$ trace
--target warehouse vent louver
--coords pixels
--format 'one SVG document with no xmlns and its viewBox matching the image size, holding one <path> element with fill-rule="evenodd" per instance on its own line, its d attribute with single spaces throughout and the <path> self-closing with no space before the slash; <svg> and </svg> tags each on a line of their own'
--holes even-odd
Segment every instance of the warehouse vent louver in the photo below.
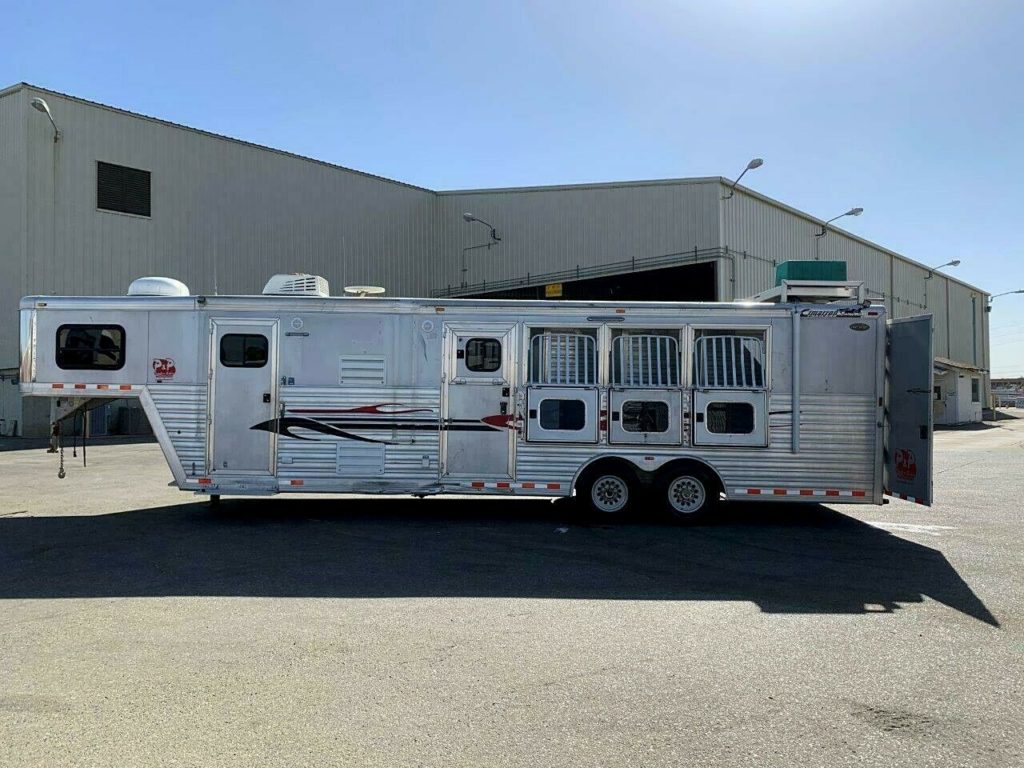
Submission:
<svg viewBox="0 0 1024 768">
<path fill-rule="evenodd" d="M 149 217 L 151 213 L 151 175 L 148 171 L 97 161 L 97 209 Z"/>
</svg>

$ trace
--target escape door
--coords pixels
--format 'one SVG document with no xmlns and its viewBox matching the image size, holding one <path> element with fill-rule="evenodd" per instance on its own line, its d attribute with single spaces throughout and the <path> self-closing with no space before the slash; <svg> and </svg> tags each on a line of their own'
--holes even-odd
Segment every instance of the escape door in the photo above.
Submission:
<svg viewBox="0 0 1024 768">
<path fill-rule="evenodd" d="M 446 367 L 443 394 L 441 434 L 443 463 L 442 475 L 479 479 L 509 479 L 511 475 L 512 449 L 515 432 L 514 404 L 511 394 L 512 344 L 512 329 L 508 327 L 460 326 L 445 328 L 445 347 Z"/>
<path fill-rule="evenodd" d="M 276 434 L 265 426 L 275 418 L 277 405 L 276 372 L 277 321 L 214 319 L 211 323 L 210 376 L 208 470 L 213 475 L 228 475 L 265 476 L 274 474 L 275 442 Z"/>
<path fill-rule="evenodd" d="M 933 381 L 932 315 L 887 321 L 885 428 L 883 454 L 883 479 L 885 493 L 931 506 L 932 501 L 933 415 L 932 411 Z"/>
</svg>

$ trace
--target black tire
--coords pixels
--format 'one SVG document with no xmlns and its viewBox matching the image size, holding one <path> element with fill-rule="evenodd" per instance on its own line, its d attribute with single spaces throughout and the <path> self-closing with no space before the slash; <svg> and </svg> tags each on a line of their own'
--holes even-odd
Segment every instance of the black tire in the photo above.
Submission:
<svg viewBox="0 0 1024 768">
<path fill-rule="evenodd" d="M 639 489 L 635 474 L 624 466 L 606 465 L 587 472 L 576 486 L 577 501 L 582 509 L 591 517 L 598 520 L 620 520 L 628 516 L 638 497 Z"/>
<path fill-rule="evenodd" d="M 221 498 L 219 494 L 211 494 L 209 497 L 209 502 L 211 506 L 219 506 Z"/>
<path fill-rule="evenodd" d="M 681 466 L 661 472 L 655 484 L 655 492 L 657 501 L 671 521 L 687 524 L 705 522 L 712 516 L 718 504 L 719 496 L 718 483 L 712 479 L 708 472 L 692 466 Z"/>
</svg>

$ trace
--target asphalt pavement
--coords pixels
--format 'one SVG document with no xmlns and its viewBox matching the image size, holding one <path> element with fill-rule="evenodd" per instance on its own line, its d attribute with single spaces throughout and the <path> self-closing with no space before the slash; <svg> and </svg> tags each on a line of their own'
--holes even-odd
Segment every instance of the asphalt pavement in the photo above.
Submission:
<svg viewBox="0 0 1024 768">
<path fill-rule="evenodd" d="M 464 498 L 310 498 L 226 499 L 217 509 L 169 486 L 170 475 L 155 444 L 90 446 L 87 467 L 67 453 L 67 478 L 57 480 L 57 458 L 39 449 L 0 452 L 0 765 L 21 766 L 681 766 L 1007 766 L 1024 764 L 1024 544 L 1020 498 L 1024 489 L 1024 419 L 1008 419 L 983 428 L 938 433 L 935 508 L 896 501 L 886 506 L 729 505 L 714 525 L 686 529 L 643 522 L 610 526 L 582 524 L 566 505 L 534 500 Z"/>
</svg>

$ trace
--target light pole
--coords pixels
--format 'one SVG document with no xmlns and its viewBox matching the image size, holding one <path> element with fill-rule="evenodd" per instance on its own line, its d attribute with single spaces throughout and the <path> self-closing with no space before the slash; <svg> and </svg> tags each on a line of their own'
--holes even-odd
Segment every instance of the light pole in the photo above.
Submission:
<svg viewBox="0 0 1024 768">
<path fill-rule="evenodd" d="M 467 274 L 468 270 L 467 259 L 467 251 L 486 247 L 487 249 L 501 241 L 501 237 L 493 225 L 469 212 L 464 212 L 463 217 L 464 221 L 468 223 L 479 223 L 484 225 L 490 229 L 490 240 L 486 243 L 466 247 L 462 249 L 461 270 L 461 287 L 467 286 Z"/>
<path fill-rule="evenodd" d="M 1024 294 L 1024 289 L 1019 289 L 1017 290 L 1008 291 L 993 295 L 989 297 L 986 308 L 986 312 L 991 312 L 993 299 L 1003 296 L 1014 294 Z"/>
<path fill-rule="evenodd" d="M 828 220 L 823 224 L 820 232 L 815 234 L 815 237 L 820 238 L 826 236 L 828 232 L 828 225 L 841 218 L 848 216 L 860 216 L 863 212 L 863 207 L 855 207 L 845 212 Z"/>
<path fill-rule="evenodd" d="M 754 158 L 748 162 L 748 163 L 737 179 L 730 185 L 728 193 L 720 198 L 723 200 L 731 199 L 734 195 L 735 189 L 739 182 L 748 171 L 754 170 L 762 166 L 764 162 L 762 158 Z"/>
<path fill-rule="evenodd" d="M 937 266 L 929 268 L 927 274 L 924 279 L 925 281 L 930 280 L 938 269 L 949 266 L 954 267 L 960 266 L 961 262 L 958 258 Z M 924 291 L 924 305 L 926 309 L 928 306 L 928 284 L 926 281 Z M 948 305 L 947 307 L 947 314 L 948 312 Z"/>
<path fill-rule="evenodd" d="M 819 249 L 820 240 L 828 234 L 828 228 L 831 223 L 841 218 L 848 216 L 860 216 L 864 209 L 861 207 L 854 207 L 847 211 L 826 221 L 821 227 L 821 231 L 815 234 L 815 260 L 820 260 Z"/>
<path fill-rule="evenodd" d="M 53 139 L 55 143 L 61 139 L 62 135 L 53 117 L 47 102 L 41 98 L 37 97 L 32 99 L 31 106 L 40 112 L 45 114 L 49 120 L 54 130 L 54 137 Z"/>
</svg>

